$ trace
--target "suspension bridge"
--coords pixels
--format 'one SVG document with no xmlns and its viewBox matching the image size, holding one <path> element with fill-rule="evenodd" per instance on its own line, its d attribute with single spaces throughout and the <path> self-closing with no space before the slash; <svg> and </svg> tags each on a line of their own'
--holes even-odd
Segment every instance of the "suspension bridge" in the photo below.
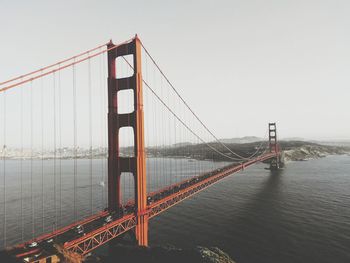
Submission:
<svg viewBox="0 0 350 263">
<path fill-rule="evenodd" d="M 275 123 L 269 123 L 265 138 L 261 142 L 249 144 L 243 149 L 235 145 L 225 144 L 215 136 L 184 99 L 139 38 L 135 37 L 118 45 L 110 42 L 37 70 L 0 83 L 1 109 L 1 174 L 2 184 L 1 217 L 2 225 L 0 233 L 3 251 L 22 262 L 59 262 L 63 260 L 78 262 L 95 249 L 129 232 L 140 246 L 148 246 L 148 221 L 175 205 L 227 177 L 259 162 L 269 163 L 271 169 L 278 169 L 282 164 L 283 153 L 279 147 Z"/>
</svg>

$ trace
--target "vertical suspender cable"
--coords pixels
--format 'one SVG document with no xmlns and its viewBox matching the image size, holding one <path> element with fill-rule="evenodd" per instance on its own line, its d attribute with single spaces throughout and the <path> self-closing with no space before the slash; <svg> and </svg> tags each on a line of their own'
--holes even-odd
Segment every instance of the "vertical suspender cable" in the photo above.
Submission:
<svg viewBox="0 0 350 263">
<path fill-rule="evenodd" d="M 145 111 L 147 118 L 147 119 L 145 123 L 147 125 L 146 128 L 146 141 L 150 150 L 152 147 L 150 137 L 150 124 L 149 124 L 151 120 L 150 117 L 150 97 L 147 89 L 144 90 L 146 97 Z M 151 162 L 149 156 L 146 152 L 146 158 L 148 159 L 149 163 L 149 165 L 145 166 L 149 169 L 148 170 L 147 176 L 148 174 L 147 183 L 148 187 L 147 188 L 147 193 L 149 193 L 152 191 L 151 187 L 154 181 L 151 172 L 154 170 L 150 169 L 151 165 L 155 166 L 154 165 L 154 162 Z M 149 77 L 148 70 L 148 60 L 146 55 L 145 60 L 145 69 L 147 81 L 148 81 Z"/>
<path fill-rule="evenodd" d="M 76 117 L 77 119 L 76 100 L 76 77 L 75 66 L 74 64 L 72 68 L 73 70 L 73 144 L 74 150 L 73 148 L 74 154 L 73 160 L 74 170 L 74 190 L 73 188 L 74 196 L 74 221 L 78 220 L 77 219 L 77 213 L 76 209 L 77 195 L 76 190 L 77 192 L 77 126 L 76 128 L 77 124 Z"/>
<path fill-rule="evenodd" d="M 20 105 L 21 103 L 20 109 L 21 113 L 20 111 L 20 133 L 21 139 L 20 137 L 21 145 L 21 152 L 20 165 L 20 169 L 21 193 L 21 214 L 20 212 L 21 220 L 21 240 L 23 243 L 24 239 L 24 227 L 23 208 L 23 88 L 21 88 L 21 94 Z"/>
<path fill-rule="evenodd" d="M 173 171 L 171 168 L 169 170 L 167 166 L 172 162 L 173 157 L 171 155 L 170 158 L 161 158 L 163 159 L 162 166 L 164 171 L 162 171 L 162 175 L 166 175 L 167 178 L 165 178 L 166 181 L 171 175 Z M 166 99 L 170 99 L 169 95 L 169 91 L 163 95 L 163 80 L 161 75 L 160 78 L 160 96 L 164 98 L 164 100 Z M 164 132 L 164 139 L 168 135 L 169 136 L 169 142 L 167 146 L 166 144 L 168 143 L 164 142 L 165 150 L 166 151 L 171 151 L 172 146 L 171 145 L 171 133 L 170 135 L 171 129 L 168 130 L 169 133 L 170 134 L 167 134 Z M 161 123 L 165 126 L 169 126 L 167 125 L 168 123 L 167 122 L 171 123 L 171 116 L 169 119 L 165 111 L 161 111 L 162 113 L 162 118 L 163 118 Z M 160 130 L 163 130 L 163 128 L 162 126 Z M 164 127 L 164 129 L 166 131 L 167 129 Z M 168 149 L 168 150 L 166 149 L 167 147 Z M 165 182 L 164 185 L 166 184 Z"/>
<path fill-rule="evenodd" d="M 183 168 L 182 172 L 184 175 L 184 173 L 186 169 L 186 165 L 187 161 L 185 157 L 186 155 L 186 148 L 185 143 L 182 148 L 182 153 L 184 154 L 182 154 L 184 158 L 183 159 Z M 183 142 L 186 143 L 187 143 L 186 136 L 186 131 L 184 127 L 182 127 L 183 131 L 182 130 Z M 185 109 L 186 108 L 182 107 L 183 119 L 186 121 L 185 115 L 186 117 L 185 110 Z"/>
<path fill-rule="evenodd" d="M 42 220 L 42 232 L 46 231 L 45 230 L 45 222 L 44 195 L 44 94 L 43 96 L 44 90 L 43 80 L 41 77 L 41 196 L 42 200 L 41 201 L 41 210 Z"/>
<path fill-rule="evenodd" d="M 59 110 L 58 108 L 59 114 L 59 183 L 60 187 L 59 198 L 59 225 L 61 225 L 62 217 L 62 112 L 61 105 L 62 107 L 61 100 L 61 71 L 59 71 L 58 74 L 58 104 Z"/>
<path fill-rule="evenodd" d="M 153 169 L 154 174 L 153 179 L 154 177 L 155 189 L 159 190 L 158 189 L 159 185 L 158 174 L 158 161 L 159 163 L 158 149 L 157 144 L 158 146 L 158 141 L 156 121 L 157 121 L 156 117 L 157 107 L 156 109 L 157 104 L 156 103 L 152 103 L 153 105 L 153 115 L 152 113 L 153 121 L 152 119 L 153 126 L 154 142 L 155 154 L 154 171 Z M 152 77 L 153 81 L 153 85 L 155 85 L 155 79 L 154 68 L 153 71 Z"/>
<path fill-rule="evenodd" d="M 175 137 L 174 146 L 176 147 L 175 150 L 176 151 L 175 155 L 177 155 L 178 148 L 177 147 L 177 137 L 178 131 L 176 130 L 177 128 L 177 124 L 176 126 L 177 121 L 174 117 L 174 123 L 173 121 L 174 128 L 173 126 L 174 134 L 174 139 Z M 175 174 L 178 175 L 179 168 L 177 168 L 177 159 L 174 160 L 175 164 L 175 168 L 174 171 L 175 169 Z M 176 112 L 175 104 L 176 106 L 175 98 L 173 99 L 174 103 L 174 109 Z"/>
<path fill-rule="evenodd" d="M 104 123 L 103 119 L 107 117 L 105 116 L 104 115 L 104 91 L 104 85 L 102 65 L 103 61 L 103 55 L 101 55 L 99 61 L 99 71 L 100 91 L 102 92 L 100 96 L 101 101 L 100 110 L 100 132 L 101 130 L 100 137 L 100 145 L 99 154 L 101 154 L 101 176 L 100 180 L 101 190 L 101 202 L 103 210 L 105 208 L 104 199 L 104 186 L 105 188 L 104 181 L 104 142 L 103 138 L 104 134 Z"/>
<path fill-rule="evenodd" d="M 4 139 L 3 152 L 3 190 L 4 210 L 4 218 L 3 223 L 4 247 L 6 247 L 6 241 L 7 237 L 6 228 L 6 185 L 6 147 L 7 149 L 6 142 L 6 90 L 3 94 L 3 112 L 4 116 L 3 123 L 3 135 Z"/>
<path fill-rule="evenodd" d="M 91 59 L 89 59 L 88 62 L 88 103 L 89 111 L 88 109 L 89 115 L 89 162 L 89 166 L 90 184 L 90 213 L 92 216 L 93 212 L 93 186 L 92 167 L 92 92 L 91 73 Z"/>
<path fill-rule="evenodd" d="M 171 151 L 172 133 L 172 131 L 171 126 L 173 122 L 172 123 L 172 118 L 176 119 L 171 115 L 170 116 L 170 117 L 168 121 L 169 135 L 169 141 L 168 150 Z M 177 174 L 172 172 L 175 172 L 172 170 L 174 170 L 172 166 L 172 163 L 175 161 L 174 158 L 170 158 L 169 163 L 169 169 L 171 176 L 172 174 L 176 175 Z M 170 98 L 169 96 L 169 102 L 168 102 L 170 105 Z"/>
<path fill-rule="evenodd" d="M 179 170 L 181 175 L 183 172 L 183 159 L 184 161 L 183 154 L 183 145 L 182 147 L 183 139 L 183 127 L 180 126 L 182 125 L 178 125 L 179 129 L 179 133 L 180 143 L 181 143 L 179 147 L 179 156 L 181 156 L 179 165 L 180 167 L 181 168 Z M 177 101 L 179 114 L 181 119 L 184 119 L 183 116 L 181 118 L 182 113 L 181 108 L 181 106 L 178 100 Z"/>
<path fill-rule="evenodd" d="M 146 149 L 149 149 L 150 145 L 147 145 L 148 142 L 149 144 L 149 126 L 147 120 L 145 120 L 145 129 L 146 137 L 145 141 L 146 145 Z M 148 112 L 147 108 L 149 104 L 148 102 L 148 98 L 146 90 L 144 90 L 144 98 L 146 103 L 144 103 L 145 119 L 147 118 Z M 148 194 L 150 191 L 150 175 L 149 171 L 151 170 L 149 170 L 145 173 L 148 175 L 147 181 L 147 185 L 146 189 Z M 148 65 L 147 58 L 146 56 L 145 60 L 141 59 L 143 60 L 141 61 L 145 61 L 145 73 L 144 75 L 147 80 L 148 80 Z M 147 152 L 149 152 L 146 150 L 146 162 L 149 161 Z M 150 166 L 146 165 L 146 170 L 148 166 L 149 167 Z"/>
<path fill-rule="evenodd" d="M 198 162 L 199 164 L 198 154 L 199 146 L 199 142 L 198 138 L 195 138 L 196 142 L 195 143 L 196 146 L 194 152 L 196 161 L 196 165 L 195 166 L 196 170 L 195 175 L 198 175 L 198 170 L 199 172 L 198 166 L 199 168 Z M 194 125 L 196 123 L 194 119 L 193 121 Z"/>
<path fill-rule="evenodd" d="M 30 95 L 30 146 L 31 150 L 30 163 L 30 167 L 31 187 L 31 203 L 32 223 L 32 238 L 34 238 L 35 234 L 35 216 L 34 212 L 35 212 L 34 204 L 33 187 L 33 136 L 34 138 L 33 133 L 33 83 L 31 80 Z"/>
<path fill-rule="evenodd" d="M 159 126 L 161 131 L 160 134 L 159 138 L 160 142 L 161 152 L 165 151 L 164 150 L 163 146 L 164 130 L 162 126 L 165 121 L 164 115 L 164 111 L 159 111 L 160 117 L 160 119 L 156 121 L 160 124 Z M 165 158 L 164 154 L 162 154 L 161 159 L 161 184 L 163 188 L 166 184 L 165 181 L 166 179 L 164 169 L 164 162 Z M 162 82 L 161 75 L 159 81 L 160 92 L 160 96 L 163 97 Z"/>
<path fill-rule="evenodd" d="M 169 132 L 168 134 L 164 131 L 168 131 L 166 129 L 167 124 L 166 123 L 169 119 L 167 115 L 168 113 L 164 110 L 163 109 L 163 113 L 164 119 L 163 126 L 162 128 L 164 132 L 163 133 L 163 147 L 164 151 L 166 151 L 167 145 L 167 136 L 169 136 Z M 169 171 L 169 169 L 168 165 L 171 158 L 165 158 L 165 163 L 164 167 L 165 171 L 164 173 L 166 176 L 166 184 L 170 186 L 171 171 Z M 163 93 L 166 99 L 169 101 L 170 99 L 168 92 L 164 91 L 164 93 Z M 160 76 L 161 80 L 161 87 L 162 91 L 164 89 L 164 85 L 162 76 Z"/>
<path fill-rule="evenodd" d="M 103 136 L 103 145 L 104 149 L 103 162 L 103 172 L 102 170 L 103 176 L 103 182 L 107 182 L 107 157 L 108 153 L 107 144 L 107 122 L 105 122 L 103 126 L 102 134 Z M 105 78 L 103 81 L 104 85 L 102 86 L 103 106 L 104 111 L 103 112 L 107 117 L 107 83 Z M 105 184 L 103 188 L 102 186 L 103 202 L 105 208 L 107 205 L 106 190 L 107 186 Z M 103 63 L 103 61 L 101 57 L 102 67 L 102 76 L 106 78 L 107 73 L 106 72 L 106 63 Z"/>
<path fill-rule="evenodd" d="M 56 161 L 57 155 L 56 150 L 57 152 L 56 131 L 56 80 L 55 73 L 53 73 L 53 133 L 54 153 L 54 197 L 54 209 L 55 213 L 53 226 L 54 230 L 55 230 L 57 223 L 57 209 L 56 190 Z"/>
</svg>

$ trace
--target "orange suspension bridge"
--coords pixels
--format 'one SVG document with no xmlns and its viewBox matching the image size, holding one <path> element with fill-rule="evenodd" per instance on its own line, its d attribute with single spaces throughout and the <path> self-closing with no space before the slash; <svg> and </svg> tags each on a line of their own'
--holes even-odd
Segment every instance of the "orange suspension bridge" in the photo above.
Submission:
<svg viewBox="0 0 350 263">
<path fill-rule="evenodd" d="M 0 83 L 1 109 L 1 154 L 2 204 L 0 217 L 2 249 L 18 260 L 26 262 L 57 262 L 63 259 L 79 261 L 95 249 L 128 232 L 132 234 L 139 246 L 147 246 L 149 220 L 171 207 L 203 190 L 230 175 L 238 172 L 258 162 L 268 162 L 271 169 L 280 169 L 282 154 L 277 140 L 276 123 L 269 123 L 266 138 L 260 142 L 248 146 L 243 150 L 221 142 L 198 116 L 184 99 L 137 36 L 130 40 L 117 45 L 110 42 L 43 68 Z"/>
</svg>

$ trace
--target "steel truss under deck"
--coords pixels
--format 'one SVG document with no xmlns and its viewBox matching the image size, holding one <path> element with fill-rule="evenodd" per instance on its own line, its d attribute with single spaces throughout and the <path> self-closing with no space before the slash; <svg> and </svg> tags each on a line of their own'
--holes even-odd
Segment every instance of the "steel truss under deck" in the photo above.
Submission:
<svg viewBox="0 0 350 263">
<path fill-rule="evenodd" d="M 164 198 L 148 206 L 146 212 L 149 218 L 153 218 L 173 206 L 186 199 L 203 190 L 216 183 L 222 179 L 232 174 L 240 171 L 258 162 L 261 162 L 276 157 L 276 153 L 267 153 L 267 154 L 241 164 L 235 164 L 231 167 L 197 183 L 179 191 Z M 79 238 L 79 239 L 64 243 L 64 248 L 70 252 L 79 253 L 77 254 L 85 255 L 100 246 L 121 235 L 134 228 L 137 224 L 137 219 L 135 214 L 131 214 L 123 217 Z"/>
</svg>

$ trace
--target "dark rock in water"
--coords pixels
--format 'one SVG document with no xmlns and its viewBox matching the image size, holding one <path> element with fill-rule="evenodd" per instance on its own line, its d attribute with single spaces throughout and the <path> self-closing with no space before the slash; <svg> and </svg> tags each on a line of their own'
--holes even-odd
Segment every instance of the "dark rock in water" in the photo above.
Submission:
<svg viewBox="0 0 350 263">
<path fill-rule="evenodd" d="M 139 263 L 139 262 L 146 263 L 176 263 L 180 262 L 187 263 L 235 263 L 229 256 L 218 248 L 214 247 L 210 248 L 201 247 L 197 247 L 193 249 L 181 249 L 169 246 L 163 247 L 136 247 L 116 245 L 111 248 L 109 256 L 100 257 L 98 260 L 96 257 L 92 258 L 87 258 L 85 262 L 97 262 L 112 263 L 116 262 Z"/>
<path fill-rule="evenodd" d="M 202 263 L 203 262 L 207 263 L 234 263 L 234 261 L 229 257 L 230 256 L 218 248 L 216 247 L 207 248 L 203 247 L 199 247 L 196 249 L 198 249 L 203 259 Z"/>
</svg>

